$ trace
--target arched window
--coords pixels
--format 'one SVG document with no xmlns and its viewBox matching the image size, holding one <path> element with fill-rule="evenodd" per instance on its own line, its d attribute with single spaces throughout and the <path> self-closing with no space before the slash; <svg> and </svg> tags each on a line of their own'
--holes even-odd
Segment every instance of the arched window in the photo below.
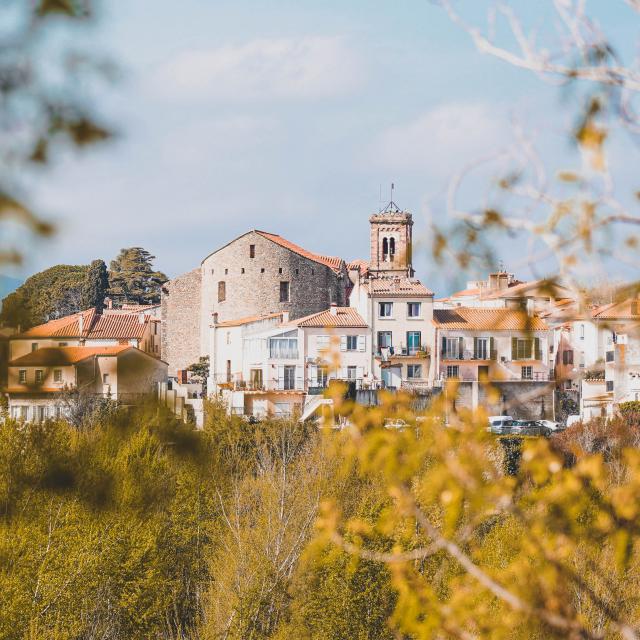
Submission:
<svg viewBox="0 0 640 640">
<path fill-rule="evenodd" d="M 385 262 L 389 260 L 389 245 L 388 240 L 385 236 L 383 239 L 382 246 L 382 254 L 383 262 Z"/>
<path fill-rule="evenodd" d="M 395 251 L 395 240 L 394 238 L 390 238 L 389 243 L 389 247 L 390 261 L 392 262 L 394 261 Z"/>
</svg>

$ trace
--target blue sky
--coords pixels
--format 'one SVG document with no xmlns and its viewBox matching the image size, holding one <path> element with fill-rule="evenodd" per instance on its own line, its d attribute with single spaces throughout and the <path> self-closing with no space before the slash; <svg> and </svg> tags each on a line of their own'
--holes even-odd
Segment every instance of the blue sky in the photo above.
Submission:
<svg viewBox="0 0 640 640">
<path fill-rule="evenodd" d="M 428 257 L 429 214 L 442 222 L 444 190 L 451 175 L 466 162 L 510 142 L 509 118 L 516 114 L 558 164 L 575 162 L 563 125 L 569 125 L 576 109 L 563 103 L 560 92 L 527 73 L 477 53 L 467 36 L 428 0 L 331 0 L 321 3 L 304 0 L 180 0 L 110 0 L 102 5 L 97 23 L 84 37 L 94 48 L 112 57 L 121 66 L 121 80 L 99 95 L 100 110 L 120 131 L 117 141 L 83 154 L 71 153 L 39 183 L 34 199 L 40 210 L 58 222 L 59 232 L 55 239 L 37 245 L 25 268 L 26 274 L 56 263 L 85 263 L 97 257 L 110 260 L 122 246 L 142 245 L 157 255 L 157 266 L 173 277 L 196 266 L 209 252 L 252 227 L 280 234 L 316 252 L 352 258 L 368 256 L 368 216 L 378 210 L 380 184 L 386 199 L 391 181 L 396 185 L 396 202 L 414 214 L 418 276 L 440 294 L 465 281 L 466 274 L 434 268 Z M 631 42 L 633 14 L 620 2 L 590 2 L 616 40 Z M 535 23 L 544 24 L 546 3 L 520 2 L 511 3 Z M 509 268 L 523 247 L 507 246 L 497 251 Z M 467 1 L 460 4 L 471 18 L 485 2 Z M 479 182 L 467 193 L 470 203 L 481 196 Z"/>
</svg>

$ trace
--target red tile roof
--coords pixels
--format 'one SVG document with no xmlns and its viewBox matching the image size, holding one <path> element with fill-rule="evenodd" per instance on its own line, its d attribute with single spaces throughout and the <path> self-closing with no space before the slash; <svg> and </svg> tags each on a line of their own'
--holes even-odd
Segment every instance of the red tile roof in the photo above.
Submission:
<svg viewBox="0 0 640 640">
<path fill-rule="evenodd" d="M 17 338 L 75 338 L 98 339 L 141 339 L 151 319 L 149 315 L 143 315 L 141 320 L 141 314 L 111 314 L 101 315 L 96 313 L 95 309 L 90 309 L 82 312 L 58 319 L 49 322 L 32 328 L 14 337 Z M 80 332 L 80 318 L 82 318 L 83 328 Z"/>
<path fill-rule="evenodd" d="M 544 321 L 537 316 L 530 316 L 524 311 L 505 309 L 492 309 L 461 307 L 453 309 L 439 309 L 433 311 L 433 323 L 441 329 L 503 331 L 515 330 L 520 331 L 541 331 L 549 329 Z"/>
<path fill-rule="evenodd" d="M 278 235 L 258 230 L 254 231 L 263 237 L 304 257 L 311 260 L 329 267 L 336 272 L 340 272 L 345 260 L 338 257 L 324 256 L 313 253 Z"/>
<path fill-rule="evenodd" d="M 498 290 L 483 296 L 487 299 L 528 297 L 528 295 L 533 295 L 529 292 L 538 290 L 535 296 L 540 297 L 567 298 L 571 297 L 572 293 L 569 289 L 555 282 L 548 280 L 541 279 L 533 281 L 523 282 L 511 285 L 505 289 Z"/>
<path fill-rule="evenodd" d="M 302 327 L 360 327 L 365 328 L 368 326 L 366 322 L 354 308 L 350 307 L 336 307 L 324 311 L 306 316 L 292 321 L 292 324 Z"/>
<path fill-rule="evenodd" d="M 454 293 L 450 296 L 451 298 L 458 297 L 463 297 L 468 296 L 479 295 L 480 293 L 480 289 L 476 288 L 470 288 L 472 289 L 467 289 L 459 291 Z"/>
<path fill-rule="evenodd" d="M 417 296 L 433 296 L 433 292 L 429 290 L 417 280 L 406 278 L 373 278 L 369 284 L 370 294 L 375 295 L 406 296 L 412 297 Z"/>
<path fill-rule="evenodd" d="M 595 319 L 609 320 L 624 319 L 632 319 L 636 320 L 640 318 L 640 298 L 630 298 L 622 301 L 610 303 L 599 307 L 594 310 L 592 316 Z"/>
<path fill-rule="evenodd" d="M 72 365 L 94 356 L 103 357 L 117 356 L 123 352 L 133 348 L 128 345 L 117 345 L 106 347 L 55 347 L 38 349 L 9 362 L 9 366 L 65 366 Z"/>
<path fill-rule="evenodd" d="M 360 270 L 361 272 L 365 272 L 369 270 L 370 263 L 366 260 L 360 259 L 355 259 L 347 264 L 347 270 Z"/>
</svg>

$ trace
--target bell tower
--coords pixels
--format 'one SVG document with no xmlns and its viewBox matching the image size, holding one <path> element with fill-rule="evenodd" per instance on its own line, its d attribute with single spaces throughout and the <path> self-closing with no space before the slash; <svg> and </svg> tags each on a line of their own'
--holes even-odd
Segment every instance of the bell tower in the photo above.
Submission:
<svg viewBox="0 0 640 640">
<path fill-rule="evenodd" d="M 384 210 L 370 217 L 370 272 L 373 277 L 413 277 L 414 273 L 412 266 L 412 215 L 408 212 L 400 210 L 392 201 Z"/>
</svg>

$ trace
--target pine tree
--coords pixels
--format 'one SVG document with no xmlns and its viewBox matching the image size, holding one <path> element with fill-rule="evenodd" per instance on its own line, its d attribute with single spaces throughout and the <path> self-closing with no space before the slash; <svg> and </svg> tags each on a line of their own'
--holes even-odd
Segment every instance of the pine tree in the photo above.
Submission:
<svg viewBox="0 0 640 640">
<path fill-rule="evenodd" d="M 116 259 L 111 262 L 109 278 L 110 282 L 109 295 L 120 304 L 126 303 L 133 304 L 154 304 L 160 302 L 160 289 L 162 284 L 168 280 L 164 273 L 154 270 L 152 264 L 155 257 L 141 247 L 122 248 Z"/>
<path fill-rule="evenodd" d="M 83 286 L 82 295 L 82 304 L 83 308 L 89 308 L 93 307 L 99 312 L 103 311 L 105 298 L 109 287 L 109 279 L 106 265 L 103 260 L 93 260 L 87 272 Z"/>
</svg>

